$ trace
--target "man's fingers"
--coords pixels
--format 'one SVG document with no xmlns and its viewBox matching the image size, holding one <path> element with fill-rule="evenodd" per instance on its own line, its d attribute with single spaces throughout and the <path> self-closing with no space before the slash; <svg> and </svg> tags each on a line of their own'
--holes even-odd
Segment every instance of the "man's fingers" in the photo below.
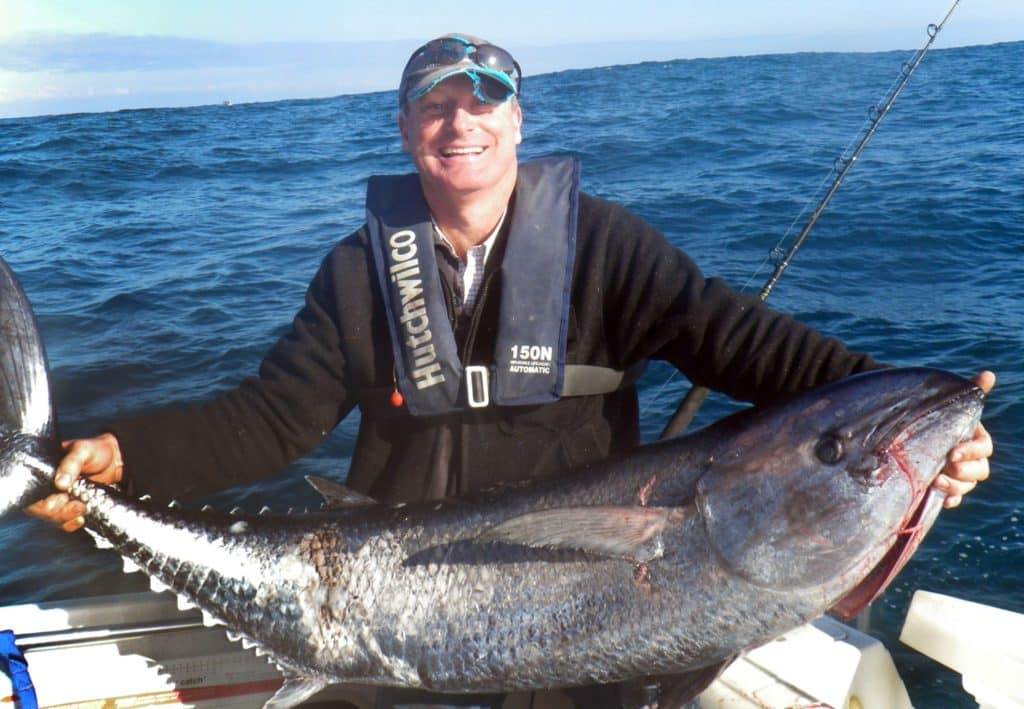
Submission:
<svg viewBox="0 0 1024 709">
<path fill-rule="evenodd" d="M 973 382 L 987 394 L 992 390 L 996 382 L 996 377 L 994 373 L 988 370 L 985 370 L 977 374 Z"/>
<path fill-rule="evenodd" d="M 28 513 L 48 520 L 57 524 L 62 525 L 78 517 L 82 517 L 85 512 L 84 504 L 64 493 L 56 493 L 25 508 Z"/>
<path fill-rule="evenodd" d="M 65 445 L 67 453 L 56 468 L 54 482 L 55 487 L 60 490 L 68 490 L 82 473 L 83 468 L 92 458 L 92 448 L 77 441 L 73 441 Z"/>
<path fill-rule="evenodd" d="M 123 463 L 116 438 L 108 433 L 89 439 L 79 439 L 62 442 L 65 454 L 55 470 L 54 485 L 59 491 L 40 501 L 26 507 L 26 512 L 55 524 L 67 531 L 75 531 L 84 525 L 85 506 L 68 494 L 75 481 L 84 476 L 96 483 L 113 484 L 120 482 L 123 474 Z"/>
<path fill-rule="evenodd" d="M 25 510 L 28 514 L 39 517 L 45 516 L 46 508 L 46 499 L 34 503 L 25 508 Z"/>
<path fill-rule="evenodd" d="M 54 483 L 57 488 L 63 490 L 69 489 L 76 479 L 85 474 L 95 481 L 110 484 L 120 482 L 123 471 L 123 463 L 116 438 L 111 434 L 103 434 L 94 438 L 74 440 L 64 444 L 66 453 L 56 469 Z"/>
<path fill-rule="evenodd" d="M 957 506 L 961 503 L 963 496 L 972 491 L 978 483 L 972 480 L 954 479 L 944 474 L 937 476 L 934 486 L 946 494 L 946 499 L 944 503 L 945 508 L 950 509 Z"/>
<path fill-rule="evenodd" d="M 60 525 L 62 530 L 66 532 L 73 532 L 82 528 L 85 523 L 84 516 L 78 515 Z"/>
<path fill-rule="evenodd" d="M 958 481 L 975 483 L 987 480 L 990 474 L 990 467 L 987 459 L 975 459 L 960 462 L 949 466 L 944 472 L 945 475 L 954 480 Z"/>
<path fill-rule="evenodd" d="M 950 465 L 946 466 L 953 469 L 945 471 L 953 477 L 961 477 L 958 473 L 961 468 L 970 468 L 980 473 L 983 468 L 971 464 L 982 463 L 984 470 L 984 477 L 974 477 L 975 480 L 982 480 L 987 477 L 988 469 L 988 459 L 992 456 L 994 449 L 993 441 L 983 424 L 979 423 L 971 439 L 960 443 L 951 450 L 948 458 Z"/>
<path fill-rule="evenodd" d="M 69 495 L 62 493 L 51 495 L 43 501 L 44 505 L 44 511 L 48 516 L 57 517 L 61 515 L 63 509 L 71 503 L 71 499 Z"/>
</svg>

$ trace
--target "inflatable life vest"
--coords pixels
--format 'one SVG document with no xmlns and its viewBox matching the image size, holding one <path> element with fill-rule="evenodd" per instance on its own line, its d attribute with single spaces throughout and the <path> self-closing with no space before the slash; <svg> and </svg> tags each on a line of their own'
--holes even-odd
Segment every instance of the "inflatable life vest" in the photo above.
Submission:
<svg viewBox="0 0 1024 709">
<path fill-rule="evenodd" d="M 367 225 L 379 284 L 383 293 L 396 369 L 396 384 L 410 413 L 419 416 L 443 414 L 493 404 L 506 406 L 547 404 L 567 395 L 606 393 L 619 388 L 625 380 L 622 372 L 594 366 L 565 365 L 571 284 L 575 251 L 580 165 L 576 158 L 546 158 L 519 165 L 515 207 L 511 215 L 507 244 L 501 266 L 502 286 L 498 334 L 492 366 L 464 366 L 460 360 L 437 268 L 432 220 L 416 174 L 370 177 L 367 193 Z"/>
</svg>

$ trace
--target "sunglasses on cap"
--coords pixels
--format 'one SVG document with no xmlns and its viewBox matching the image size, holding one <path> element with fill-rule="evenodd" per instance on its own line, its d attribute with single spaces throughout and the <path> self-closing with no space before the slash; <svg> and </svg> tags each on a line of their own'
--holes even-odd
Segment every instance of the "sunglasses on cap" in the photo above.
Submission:
<svg viewBox="0 0 1024 709">
<path fill-rule="evenodd" d="M 409 60 L 403 72 L 406 85 L 404 102 L 417 100 L 434 88 L 440 82 L 458 73 L 466 73 L 473 81 L 475 94 L 478 100 L 488 103 L 502 103 L 521 91 L 521 68 L 510 53 L 498 46 L 484 43 L 478 44 L 460 37 L 445 37 L 433 40 L 422 46 Z M 492 81 L 481 81 L 482 76 Z"/>
</svg>

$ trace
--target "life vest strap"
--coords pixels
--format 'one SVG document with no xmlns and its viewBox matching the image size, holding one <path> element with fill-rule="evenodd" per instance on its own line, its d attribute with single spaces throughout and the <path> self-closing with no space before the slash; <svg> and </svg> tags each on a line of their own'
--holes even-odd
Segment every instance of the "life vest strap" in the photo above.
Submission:
<svg viewBox="0 0 1024 709">
<path fill-rule="evenodd" d="M 647 362 L 643 361 L 624 371 L 601 366 L 569 364 L 565 365 L 565 376 L 562 397 L 604 395 L 633 386 L 646 369 Z M 394 391 L 394 387 L 370 387 L 362 390 L 359 406 L 363 413 L 377 418 L 405 413 L 404 407 L 396 408 L 391 402 L 391 396 Z M 480 408 L 472 407 L 475 412 L 485 411 L 494 406 L 486 405 Z M 466 370 L 489 369 L 482 367 L 467 367 Z"/>
<path fill-rule="evenodd" d="M 624 371 L 600 366 L 590 365 L 569 364 L 565 365 L 565 376 L 561 396 L 581 396 L 607 394 L 633 385 L 645 371 L 647 362 L 643 361 Z"/>
</svg>

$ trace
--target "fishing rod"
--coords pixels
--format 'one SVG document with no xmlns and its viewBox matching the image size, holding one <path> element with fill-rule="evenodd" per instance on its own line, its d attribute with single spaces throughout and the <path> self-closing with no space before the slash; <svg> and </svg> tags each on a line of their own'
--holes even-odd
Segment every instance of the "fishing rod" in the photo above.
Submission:
<svg viewBox="0 0 1024 709">
<path fill-rule="evenodd" d="M 798 251 L 844 179 L 896 100 L 960 1 L 955 0 L 940 24 L 929 24 L 927 28 L 928 39 L 910 61 L 904 63 L 901 68 L 901 76 L 881 105 L 874 105 L 869 111 L 870 123 L 849 157 L 840 156 L 834 161 L 833 170 L 836 174 L 830 186 L 809 217 L 798 235 L 789 248 L 777 262 L 773 271 L 759 292 L 760 301 L 765 301 Z M 662 439 L 680 434 L 689 426 L 709 392 L 706 387 L 694 385 L 681 402 L 661 434 Z"/>
</svg>

